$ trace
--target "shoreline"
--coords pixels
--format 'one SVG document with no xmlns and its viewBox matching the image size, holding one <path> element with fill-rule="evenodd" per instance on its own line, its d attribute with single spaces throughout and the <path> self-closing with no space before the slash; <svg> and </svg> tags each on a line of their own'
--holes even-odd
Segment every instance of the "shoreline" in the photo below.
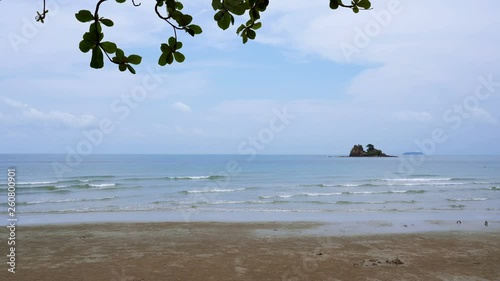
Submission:
<svg viewBox="0 0 500 281">
<path fill-rule="evenodd" d="M 497 280 L 500 275 L 500 231 L 479 232 L 457 231 L 414 233 L 346 235 L 337 236 L 324 232 L 314 235 L 315 229 L 321 229 L 322 224 L 313 222 L 257 222 L 253 223 L 211 222 L 165 222 L 161 223 L 112 223 L 34 226 L 18 226 L 17 274 L 11 274 L 6 271 L 0 273 L 1 280 L 107 280 L 132 280 L 136 281 L 155 280 L 368 280 L 470 280 Z M 1 251 L 7 251 L 6 243 L 1 243 Z M 1 236 L 5 238 L 7 233 L 6 229 L 0 231 Z"/>
<path fill-rule="evenodd" d="M 379 213 L 375 212 L 369 213 L 328 213 L 288 212 L 274 213 L 271 217 L 267 213 L 255 212 L 222 212 L 192 211 L 188 209 L 183 212 L 156 212 L 152 211 L 132 212 L 124 212 L 73 214 L 25 215 L 19 218 L 18 224 L 23 227 L 93 224 L 164 223 L 233 223 L 237 224 L 256 223 L 293 223 L 300 222 L 317 224 L 319 227 L 309 230 L 307 234 L 314 235 L 320 235 L 325 232 L 335 236 L 346 235 L 383 234 L 416 233 L 434 232 L 465 231 L 482 233 L 496 231 L 500 232 L 500 220 L 495 220 L 495 212 L 481 213 L 470 212 L 457 214 L 452 212 L 448 213 L 403 213 L 395 212 Z M 485 228 L 484 221 L 489 221 L 489 226 Z M 458 225 L 457 221 L 462 221 Z"/>
</svg>

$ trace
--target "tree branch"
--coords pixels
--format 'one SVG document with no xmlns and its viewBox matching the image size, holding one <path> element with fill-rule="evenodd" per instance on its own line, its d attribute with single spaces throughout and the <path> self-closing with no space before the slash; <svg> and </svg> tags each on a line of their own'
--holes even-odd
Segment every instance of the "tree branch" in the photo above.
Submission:
<svg viewBox="0 0 500 281">
<path fill-rule="evenodd" d="M 37 22 L 40 21 L 42 23 L 44 23 L 45 18 L 47 13 L 48 13 L 48 10 L 46 10 L 46 0 L 43 0 L 43 9 L 42 13 L 41 13 L 37 11 L 37 16 L 35 18 Z"/>
</svg>

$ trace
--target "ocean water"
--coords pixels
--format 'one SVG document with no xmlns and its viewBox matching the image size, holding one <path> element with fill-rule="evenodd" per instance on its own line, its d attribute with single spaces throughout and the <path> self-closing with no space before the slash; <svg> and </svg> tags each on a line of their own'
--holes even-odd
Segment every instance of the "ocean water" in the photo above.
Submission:
<svg viewBox="0 0 500 281">
<path fill-rule="evenodd" d="M 3 187 L 0 191 L 0 215 L 7 217 L 7 200 L 6 181 L 8 168 L 15 168 L 17 184 L 16 194 L 19 223 L 34 224 L 109 221 L 322 221 L 334 222 L 379 221 L 385 220 L 411 223 L 428 220 L 498 221 L 500 213 L 500 156 L 401 156 L 397 158 L 354 158 L 313 155 L 260 155 L 253 159 L 245 155 L 89 155 L 76 160 L 63 155 L 26 155 L 0 155 L 1 182 Z"/>
</svg>

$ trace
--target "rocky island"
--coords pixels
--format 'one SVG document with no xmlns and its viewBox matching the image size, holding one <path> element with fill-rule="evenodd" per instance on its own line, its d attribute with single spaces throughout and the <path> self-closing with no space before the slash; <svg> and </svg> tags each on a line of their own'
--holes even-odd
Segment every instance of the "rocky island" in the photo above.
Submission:
<svg viewBox="0 0 500 281">
<path fill-rule="evenodd" d="M 387 155 L 380 150 L 375 148 L 374 145 L 370 144 L 366 145 L 367 151 L 364 150 L 363 146 L 358 144 L 359 145 L 354 145 L 350 152 L 349 157 L 397 157 L 395 156 Z"/>
</svg>

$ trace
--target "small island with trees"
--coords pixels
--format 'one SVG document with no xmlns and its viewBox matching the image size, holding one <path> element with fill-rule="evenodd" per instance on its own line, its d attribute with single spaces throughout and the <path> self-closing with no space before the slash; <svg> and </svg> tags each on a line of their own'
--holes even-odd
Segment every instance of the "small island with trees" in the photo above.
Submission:
<svg viewBox="0 0 500 281">
<path fill-rule="evenodd" d="M 354 145 L 350 152 L 349 157 L 397 157 L 395 156 L 387 155 L 380 150 L 375 148 L 373 144 L 369 144 L 366 146 L 367 150 L 368 151 L 365 151 L 362 145 L 358 144 L 359 145 Z"/>
</svg>

